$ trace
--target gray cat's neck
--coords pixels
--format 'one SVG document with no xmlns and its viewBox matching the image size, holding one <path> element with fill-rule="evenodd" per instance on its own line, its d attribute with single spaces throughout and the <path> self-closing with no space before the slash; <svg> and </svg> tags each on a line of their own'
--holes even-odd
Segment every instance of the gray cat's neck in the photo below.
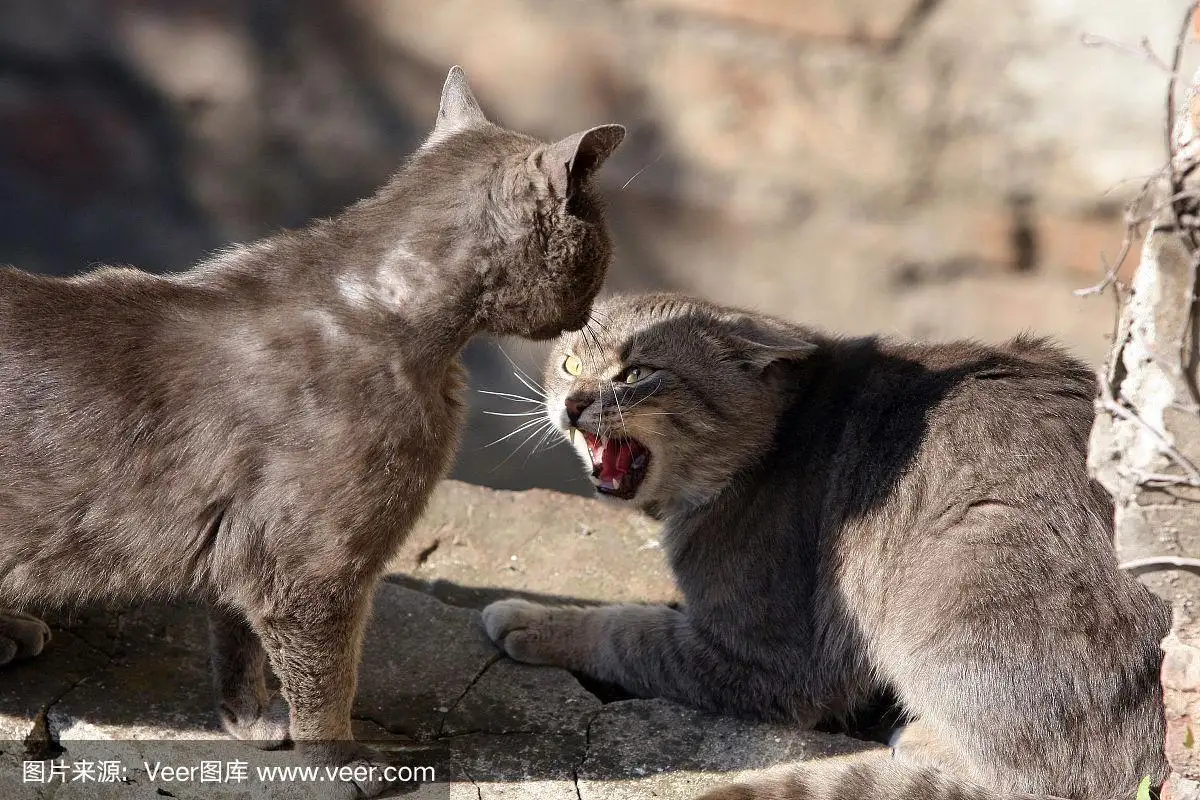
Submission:
<svg viewBox="0 0 1200 800">
<path fill-rule="evenodd" d="M 180 278 L 183 282 L 218 290 L 232 302 L 268 310 L 272 316 L 289 315 L 293 324 L 306 319 L 327 338 L 349 337 L 363 344 L 377 344 L 408 364 L 412 373 L 439 373 L 453 364 L 469 339 L 480 329 L 478 302 L 482 289 L 481 273 L 470 264 L 470 253 L 443 245 L 438 232 L 418 230 L 398 202 L 386 206 L 363 204 L 352 207 L 338 217 L 225 251 Z"/>
</svg>

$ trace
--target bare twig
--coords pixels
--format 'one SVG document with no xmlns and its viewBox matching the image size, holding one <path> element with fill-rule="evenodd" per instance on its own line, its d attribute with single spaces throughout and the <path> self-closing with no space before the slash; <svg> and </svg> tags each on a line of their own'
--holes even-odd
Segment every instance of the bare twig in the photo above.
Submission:
<svg viewBox="0 0 1200 800">
<path fill-rule="evenodd" d="M 1165 164 L 1160 170 L 1146 179 L 1138 193 L 1126 207 L 1124 213 L 1125 231 L 1117 257 L 1113 263 L 1107 266 L 1101 280 L 1094 285 L 1081 289 L 1075 290 L 1074 294 L 1081 297 L 1101 293 L 1118 281 L 1118 276 L 1136 238 L 1140 237 L 1142 224 L 1146 221 L 1140 212 L 1141 206 L 1153 185 L 1171 168 Z M 1103 254 L 1100 261 L 1104 263 Z"/>
<path fill-rule="evenodd" d="M 1100 385 L 1101 395 L 1098 401 L 1102 408 L 1114 416 L 1133 423 L 1152 435 L 1157 440 L 1161 452 L 1186 473 L 1186 479 L 1200 484 L 1200 471 L 1192 461 L 1175 447 L 1164 434 L 1151 425 L 1135 411 L 1114 397 L 1112 388 L 1108 381 L 1101 376 Z"/>
<path fill-rule="evenodd" d="M 1176 115 L 1175 98 L 1178 76 L 1184 49 L 1189 37 L 1193 18 L 1198 4 L 1194 2 L 1189 4 L 1180 26 L 1175 45 L 1167 87 L 1165 102 L 1166 123 L 1165 127 L 1166 147 L 1170 169 L 1170 195 L 1175 197 L 1181 190 L 1183 178 L 1176 163 L 1178 152 L 1176 144 Z M 1177 231 L 1179 229 L 1181 212 L 1177 204 L 1172 204 L 1173 214 Z M 1195 236 L 1188 236 L 1195 248 Z"/>
<path fill-rule="evenodd" d="M 1120 564 L 1121 570 L 1138 571 L 1150 569 L 1182 568 L 1200 571 L 1200 559 L 1193 558 L 1166 556 L 1153 556 L 1134 559 Z"/>
<path fill-rule="evenodd" d="M 1153 66 L 1169 74 L 1174 75 L 1170 67 L 1153 51 L 1148 38 L 1143 37 L 1139 40 L 1139 44 L 1137 48 L 1104 36 L 1087 33 L 1083 33 L 1080 38 L 1081 44 L 1087 47 L 1101 47 L 1137 57 L 1148 62 Z"/>
</svg>

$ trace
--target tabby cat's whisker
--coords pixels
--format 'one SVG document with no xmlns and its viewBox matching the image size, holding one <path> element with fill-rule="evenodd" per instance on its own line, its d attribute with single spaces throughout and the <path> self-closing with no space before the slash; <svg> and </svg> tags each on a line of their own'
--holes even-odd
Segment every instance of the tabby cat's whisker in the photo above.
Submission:
<svg viewBox="0 0 1200 800">
<path fill-rule="evenodd" d="M 654 396 L 658 392 L 661 387 L 661 383 L 660 385 L 655 387 L 651 392 L 644 397 L 638 400 L 629 406 L 630 409 L 636 408 L 639 405 Z"/>
<path fill-rule="evenodd" d="M 481 394 L 495 396 L 507 399 L 540 405 L 544 404 L 544 400 L 540 399 L 531 398 L 520 395 L 504 392 L 500 392 L 478 389 L 476 391 Z"/>
<path fill-rule="evenodd" d="M 539 389 L 532 383 L 528 381 L 515 371 L 512 374 L 523 384 L 532 391 L 544 399 L 546 396 L 545 392 Z"/>
<path fill-rule="evenodd" d="M 611 381 L 609 381 L 610 388 L 613 393 L 614 401 L 616 405 L 621 423 L 622 429 L 627 429 L 626 423 L 616 390 L 615 384 Z M 632 447 L 626 443 L 621 446 L 627 449 L 629 449 L 632 456 Z"/>
<path fill-rule="evenodd" d="M 527 444 L 535 438 L 538 434 L 543 432 L 541 428 L 536 428 L 532 433 L 518 444 L 516 448 L 492 469 L 493 473 L 505 464 Z M 547 426 L 550 425 L 549 420 L 543 420 L 542 423 Z M 515 433 L 520 431 L 513 431 Z"/>
<path fill-rule="evenodd" d="M 482 411 L 483 414 L 502 417 L 526 417 L 542 415 L 546 412 L 540 408 L 539 410 L 520 412 L 501 412 L 486 410 Z"/>
<path fill-rule="evenodd" d="M 546 430 L 526 458 L 526 464 L 529 458 L 537 454 L 542 447 L 552 440 L 552 438 L 557 431 L 557 428 L 550 426 Z"/>
<path fill-rule="evenodd" d="M 507 434 L 485 445 L 481 449 L 493 446 L 502 442 L 536 425 L 543 424 L 549 424 L 549 420 L 543 419 L 535 419 L 524 422 L 515 429 Z"/>
<path fill-rule="evenodd" d="M 525 372 L 507 353 L 502 346 L 496 345 L 505 358 L 516 371 L 513 374 L 529 389 L 545 399 L 546 395 L 544 387 Z"/>
</svg>

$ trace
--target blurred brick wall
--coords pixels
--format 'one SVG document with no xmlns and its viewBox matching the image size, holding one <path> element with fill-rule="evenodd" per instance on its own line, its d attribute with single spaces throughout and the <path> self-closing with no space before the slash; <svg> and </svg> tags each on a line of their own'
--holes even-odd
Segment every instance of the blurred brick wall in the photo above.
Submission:
<svg viewBox="0 0 1200 800">
<path fill-rule="evenodd" d="M 610 119 L 628 124 L 631 135 L 605 173 L 618 247 L 612 289 L 677 288 L 849 332 L 997 338 L 1028 328 L 1057 335 L 1094 362 L 1104 353 L 1113 310 L 1108 300 L 1078 300 L 1070 292 L 1098 275 L 1100 251 L 1114 255 L 1121 239 L 1120 206 L 1162 159 L 1159 77 L 1143 59 L 1079 44 L 1084 31 L 1134 44 L 1145 34 L 1160 53 L 1168 53 L 1185 0 L 1022 0 L 1001 4 L 973 0 L 121 0 L 7 0 L 0 12 L 0 261 L 58 274 L 113 260 L 159 270 L 182 269 L 217 246 L 332 213 L 382 182 L 426 132 L 447 66 L 464 65 L 488 113 L 503 123 L 551 138 Z M 558 484 L 569 456 L 519 458 L 493 472 L 502 454 L 477 449 L 495 430 L 475 416 L 458 474 L 495 485 Z M 515 385 L 491 347 L 478 344 L 468 354 L 476 384 L 501 389 Z M 514 344 L 510 352 L 527 364 L 541 358 L 539 349 Z"/>
</svg>

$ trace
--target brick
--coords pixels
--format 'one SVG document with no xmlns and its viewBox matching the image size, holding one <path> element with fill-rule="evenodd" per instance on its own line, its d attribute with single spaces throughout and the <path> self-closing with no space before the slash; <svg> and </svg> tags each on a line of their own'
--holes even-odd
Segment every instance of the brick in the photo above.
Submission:
<svg viewBox="0 0 1200 800">
<path fill-rule="evenodd" d="M 867 0 L 753 0 L 646 0 L 646 5 L 698 16 L 706 16 L 717 22 L 761 26 L 779 34 L 808 38 L 819 38 L 843 40 L 890 41 L 915 5 L 915 0 L 885 0 L 872 2 Z"/>
</svg>

